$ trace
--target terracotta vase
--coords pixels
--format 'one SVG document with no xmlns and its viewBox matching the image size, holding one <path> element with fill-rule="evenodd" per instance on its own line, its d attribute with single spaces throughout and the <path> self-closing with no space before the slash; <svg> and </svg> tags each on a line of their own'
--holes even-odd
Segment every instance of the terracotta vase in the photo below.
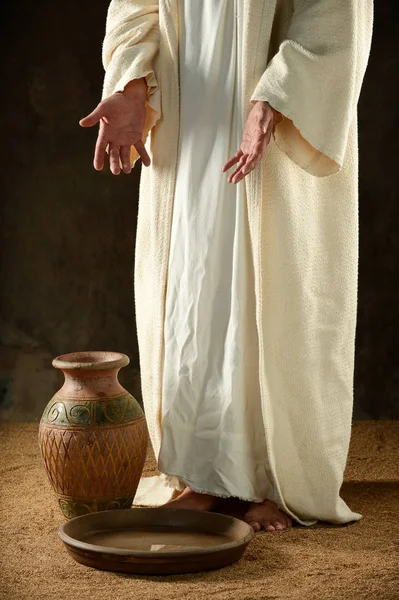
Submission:
<svg viewBox="0 0 399 600">
<path fill-rule="evenodd" d="M 112 352 L 78 352 L 59 356 L 52 361 L 53 366 L 62 370 L 65 376 L 65 383 L 46 406 L 39 427 L 39 443 L 46 471 L 57 496 L 61 510 L 67 519 L 86 513 L 117 508 L 131 508 L 145 461 L 148 441 L 148 433 L 144 414 L 136 399 L 119 384 L 118 371 L 129 363 L 129 358 L 124 354 Z"/>
</svg>

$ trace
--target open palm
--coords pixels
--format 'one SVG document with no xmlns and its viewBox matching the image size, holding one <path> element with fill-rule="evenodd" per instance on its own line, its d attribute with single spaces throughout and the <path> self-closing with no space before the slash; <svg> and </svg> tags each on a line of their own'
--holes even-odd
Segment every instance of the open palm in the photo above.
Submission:
<svg viewBox="0 0 399 600">
<path fill-rule="evenodd" d="M 99 131 L 96 144 L 93 163 L 96 170 L 102 170 L 107 146 L 109 155 L 111 173 L 117 175 L 121 172 L 120 163 L 124 172 L 128 174 L 131 170 L 130 155 L 131 146 L 134 146 L 141 157 L 144 165 L 149 166 L 151 161 L 143 143 L 142 138 L 146 115 L 145 102 L 141 94 L 129 94 L 117 92 L 99 103 L 95 110 L 79 122 L 82 127 L 90 127 L 100 122 Z"/>
</svg>

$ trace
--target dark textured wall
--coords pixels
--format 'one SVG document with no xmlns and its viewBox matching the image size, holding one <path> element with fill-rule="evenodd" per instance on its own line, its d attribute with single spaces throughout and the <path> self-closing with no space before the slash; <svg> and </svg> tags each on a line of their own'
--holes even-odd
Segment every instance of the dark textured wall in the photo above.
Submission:
<svg viewBox="0 0 399 600">
<path fill-rule="evenodd" d="M 55 3 L 44 0 L 36 3 L 17 1 L 2 7 L 3 72 L 2 76 L 3 92 L 1 114 L 2 129 L 1 252 L 0 414 L 7 419 L 37 419 L 63 378 L 51 367 L 51 358 L 61 353 L 78 350 L 111 349 L 128 353 L 132 364 L 121 372 L 121 382 L 140 400 L 139 364 L 133 306 L 133 264 L 138 195 L 139 166 L 131 176 L 114 177 L 108 172 L 96 173 L 91 166 L 96 130 L 81 130 L 77 121 L 92 109 L 100 98 L 102 81 L 101 48 L 108 1 Z M 399 418 L 399 370 L 396 359 L 398 240 L 396 163 L 399 155 L 394 134 L 397 119 L 398 93 L 392 83 L 397 75 L 399 63 L 396 47 L 397 12 L 394 1 L 385 0 L 377 6 L 373 49 L 359 107 L 360 153 L 360 252 L 359 309 L 355 381 L 355 418 Z"/>
<path fill-rule="evenodd" d="M 360 164 L 359 193 L 360 241 L 359 294 L 355 377 L 355 417 L 399 418 L 399 368 L 397 342 L 399 319 L 398 297 L 399 289 L 399 190 L 398 177 L 399 89 L 397 85 L 399 69 L 399 54 L 397 48 L 397 30 L 399 22 L 399 7 L 395 0 L 376 0 L 375 5 L 375 23 L 372 50 L 359 104 L 359 152 Z"/>
</svg>

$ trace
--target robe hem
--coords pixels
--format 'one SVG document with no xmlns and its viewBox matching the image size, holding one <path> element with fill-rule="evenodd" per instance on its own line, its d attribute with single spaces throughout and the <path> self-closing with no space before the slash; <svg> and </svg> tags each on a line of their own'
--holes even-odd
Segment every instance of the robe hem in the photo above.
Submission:
<svg viewBox="0 0 399 600">
<path fill-rule="evenodd" d="M 195 492 L 202 494 L 206 494 L 222 498 L 233 498 L 249 502 L 253 502 L 260 503 L 269 498 L 258 499 L 258 498 L 253 499 L 241 496 L 237 496 L 232 494 L 225 495 L 201 489 L 197 486 L 190 480 L 175 474 L 171 474 L 163 472 L 163 474 L 169 477 L 176 477 L 187 486 L 188 486 Z M 176 490 L 178 489 L 168 484 L 168 488 L 169 487 Z M 273 501 L 275 500 L 269 499 Z"/>
</svg>

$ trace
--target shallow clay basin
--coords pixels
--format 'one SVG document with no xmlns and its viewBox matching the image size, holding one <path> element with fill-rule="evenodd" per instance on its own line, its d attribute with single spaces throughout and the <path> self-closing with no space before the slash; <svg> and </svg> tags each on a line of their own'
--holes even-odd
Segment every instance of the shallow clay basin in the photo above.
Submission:
<svg viewBox="0 0 399 600">
<path fill-rule="evenodd" d="M 163 574 L 195 572 L 219 568 L 230 564 L 241 558 L 247 546 L 254 536 L 253 528 L 240 519 L 217 513 L 169 508 L 133 508 L 96 512 L 74 518 L 59 527 L 59 535 L 71 556 L 77 561 L 87 566 L 105 570 L 145 574 Z"/>
</svg>

